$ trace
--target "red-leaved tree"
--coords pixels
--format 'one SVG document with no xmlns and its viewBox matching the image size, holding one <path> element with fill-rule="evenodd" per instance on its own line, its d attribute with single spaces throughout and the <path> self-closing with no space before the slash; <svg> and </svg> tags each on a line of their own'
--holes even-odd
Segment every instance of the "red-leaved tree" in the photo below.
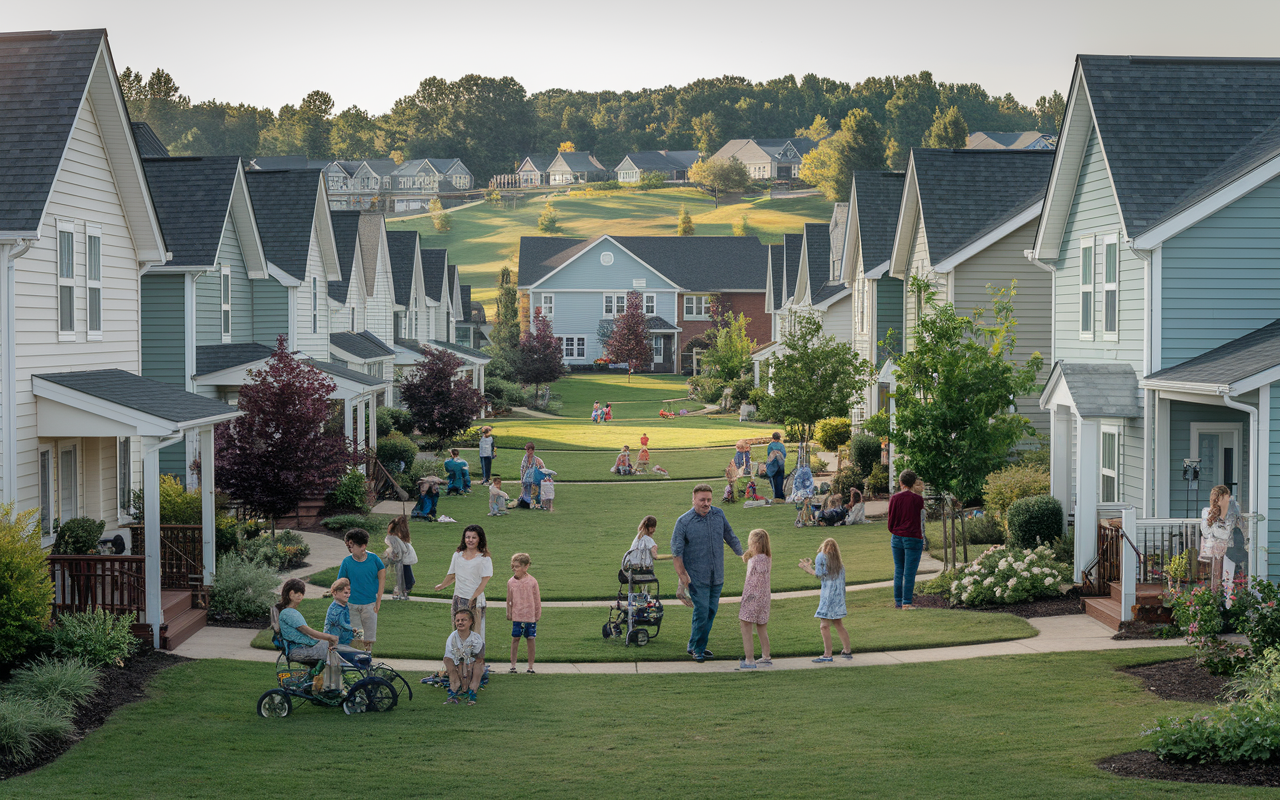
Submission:
<svg viewBox="0 0 1280 800">
<path fill-rule="evenodd" d="M 439 447 L 465 432 L 480 413 L 484 402 L 482 393 L 471 385 L 470 379 L 457 373 L 465 363 L 459 356 L 442 349 L 424 347 L 422 356 L 414 367 L 408 370 L 400 382 L 400 396 L 411 415 L 417 429 L 427 437 L 429 445 Z"/>
<path fill-rule="evenodd" d="M 352 465 L 352 454 L 342 432 L 325 432 L 325 424 L 331 412 L 328 399 L 336 384 L 318 369 L 296 359 L 288 350 L 286 336 L 280 335 L 276 349 L 263 369 L 250 371 L 248 381 L 240 389 L 238 407 L 243 415 L 216 428 L 216 468 L 219 487 L 254 513 L 273 521 L 294 512 L 303 497 L 320 495 L 332 489 Z"/>
<path fill-rule="evenodd" d="M 625 311 L 614 320 L 613 330 L 606 344 L 606 355 L 612 363 L 628 363 L 628 382 L 632 372 L 647 372 L 651 367 L 654 352 L 648 328 L 647 318 L 643 311 L 643 300 L 640 293 L 632 291 L 627 294 Z"/>
<path fill-rule="evenodd" d="M 534 312 L 530 329 L 521 335 L 517 350 L 516 372 L 518 380 L 525 384 L 535 385 L 535 395 L 543 385 L 553 383 L 563 376 L 564 370 L 562 359 L 563 350 L 560 340 L 553 333 L 551 321 L 537 308 Z"/>
</svg>

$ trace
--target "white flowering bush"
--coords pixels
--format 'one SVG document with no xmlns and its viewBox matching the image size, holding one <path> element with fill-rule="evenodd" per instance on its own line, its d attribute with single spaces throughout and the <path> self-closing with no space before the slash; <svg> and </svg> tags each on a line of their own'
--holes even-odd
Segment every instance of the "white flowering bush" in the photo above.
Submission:
<svg viewBox="0 0 1280 800">
<path fill-rule="evenodd" d="M 1071 572 L 1070 566 L 1055 559 L 1049 546 L 1041 546 L 1031 550 L 997 545 L 990 548 L 964 569 L 950 584 L 950 602 L 972 607 L 1018 603 L 1060 594 L 1059 585 L 1070 580 Z"/>
</svg>

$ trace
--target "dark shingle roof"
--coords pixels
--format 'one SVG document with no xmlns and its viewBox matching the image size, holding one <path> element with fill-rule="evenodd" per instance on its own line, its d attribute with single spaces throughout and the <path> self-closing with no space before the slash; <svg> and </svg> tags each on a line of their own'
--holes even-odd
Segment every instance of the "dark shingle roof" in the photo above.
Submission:
<svg viewBox="0 0 1280 800">
<path fill-rule="evenodd" d="M 931 263 L 938 264 L 957 251 L 977 235 L 1008 219 L 1011 215 L 1044 197 L 1054 158 L 1054 150 L 958 150 L 913 148 L 912 154 Z"/>
<path fill-rule="evenodd" d="M 1055 364 L 1045 388 L 1055 382 L 1057 372 L 1065 382 L 1080 417 L 1108 417 L 1133 418 L 1142 416 L 1142 410 L 1138 403 L 1139 387 L 1136 374 L 1131 366 L 1126 363 L 1092 363 L 1060 361 Z"/>
<path fill-rule="evenodd" d="M 1079 61 L 1129 237 L 1136 236 L 1159 221 L 1179 200 L 1280 119 L 1280 59 L 1178 58 L 1080 55 Z"/>
<path fill-rule="evenodd" d="M 857 208 L 858 234 L 860 240 L 864 270 L 870 271 L 891 258 L 894 235 L 900 208 L 905 179 L 905 172 L 855 171 L 853 184 Z"/>
<path fill-rule="evenodd" d="M 329 211 L 333 228 L 341 280 L 328 282 L 328 296 L 341 303 L 346 303 L 354 266 L 358 243 L 358 226 L 361 212 L 357 210 L 347 210 L 343 211 Z"/>
<path fill-rule="evenodd" d="M 446 350 L 475 359 L 481 359 L 487 362 L 492 357 L 480 350 L 454 343 L 432 339 L 425 343 L 426 345 Z"/>
<path fill-rule="evenodd" d="M 413 273 L 419 241 L 418 233 L 414 231 L 394 231 L 388 230 L 386 234 L 389 252 L 395 303 L 408 307 L 412 291 Z"/>
<path fill-rule="evenodd" d="M 699 155 L 697 151 L 644 151 L 640 152 L 628 153 L 623 160 L 629 159 L 634 167 L 642 171 L 660 171 L 667 172 L 677 170 L 686 170 L 698 159 Z"/>
<path fill-rule="evenodd" d="M 551 154 L 530 154 L 521 159 L 520 166 L 523 166 L 526 158 L 530 163 L 538 172 L 546 172 L 551 163 L 555 158 L 557 154 L 553 153 Z"/>
<path fill-rule="evenodd" d="M 131 128 L 133 137 L 141 157 L 145 158 L 152 157 L 169 157 L 169 151 L 147 122 L 131 122 Z"/>
<path fill-rule="evenodd" d="M 166 264 L 176 266 L 213 266 L 215 262 L 240 164 L 239 158 L 234 156 L 188 158 L 148 158 L 143 161 L 146 178 L 166 244 L 174 257 Z"/>
<path fill-rule="evenodd" d="M 463 283 L 460 287 L 462 306 L 460 317 L 460 322 L 471 322 L 471 313 L 472 309 L 471 296 L 471 286 Z"/>
<path fill-rule="evenodd" d="M 1276 366 L 1280 363 L 1280 319 L 1236 339 L 1221 345 L 1181 364 L 1161 370 L 1149 375 L 1147 379 L 1226 386 Z"/>
<path fill-rule="evenodd" d="M 809 289 L 811 302 L 817 304 L 842 291 L 846 288 L 842 283 L 828 283 L 830 272 L 830 225 L 822 223 L 806 223 L 804 227 L 807 249 L 807 258 L 809 278 Z"/>
<path fill-rule="evenodd" d="M 188 392 L 177 386 L 156 381 L 117 369 L 42 374 L 34 376 L 70 389 L 174 423 L 182 423 L 235 413 L 234 408 L 224 403 Z"/>
<path fill-rule="evenodd" d="M 347 332 L 330 333 L 330 342 L 332 346 L 359 359 L 368 360 L 393 356 L 395 351 L 370 332 L 366 330 L 359 333 Z"/>
<path fill-rule="evenodd" d="M 329 362 L 312 359 L 306 359 L 304 363 L 314 367 L 329 375 L 353 381 L 368 386 L 378 386 L 389 382 L 384 379 L 379 378 Z"/>
<path fill-rule="evenodd" d="M 785 271 L 784 302 L 795 297 L 798 282 L 801 250 L 803 243 L 803 234 L 784 234 L 785 264 Z"/>
<path fill-rule="evenodd" d="M 231 343 L 199 346 L 196 349 L 196 375 L 201 376 L 266 359 L 274 352 L 273 348 L 258 343 Z"/>
<path fill-rule="evenodd" d="M 562 152 L 558 154 L 566 168 L 575 173 L 584 172 L 588 173 L 595 172 L 608 172 L 590 152 Z"/>
<path fill-rule="evenodd" d="M 612 239 L 678 286 L 694 292 L 737 291 L 764 291 L 768 249 L 755 237 L 646 236 L 638 237 L 619 236 Z M 574 239 L 559 237 L 521 237 L 519 285 L 528 286 L 536 282 L 600 239 Z"/>
<path fill-rule="evenodd" d="M 646 319 L 647 330 L 654 332 L 667 332 L 679 330 L 676 326 L 659 316 L 651 316 Z"/>
<path fill-rule="evenodd" d="M 0 164 L 4 164 L 4 179 L 0 183 L 0 231 L 35 231 L 39 226 L 46 201 L 75 122 L 105 29 L 11 33 L 0 34 Z"/>
<path fill-rule="evenodd" d="M 319 170 L 246 170 L 246 177 L 265 254 L 268 260 L 298 280 L 305 280 L 320 177 Z"/>
<path fill-rule="evenodd" d="M 449 298 L 442 298 L 441 294 L 447 266 L 447 249 L 423 249 L 420 251 L 422 264 L 421 266 L 425 292 L 428 297 L 439 302 L 447 302 Z"/>
<path fill-rule="evenodd" d="M 782 308 L 785 285 L 785 248 L 783 244 L 769 245 L 770 251 L 770 263 L 773 297 L 773 309 L 778 309 Z"/>
</svg>

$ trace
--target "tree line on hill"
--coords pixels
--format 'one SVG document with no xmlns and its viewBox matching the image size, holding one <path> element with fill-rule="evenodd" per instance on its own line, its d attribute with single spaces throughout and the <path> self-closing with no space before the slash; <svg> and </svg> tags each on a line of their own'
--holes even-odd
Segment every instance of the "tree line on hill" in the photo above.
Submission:
<svg viewBox="0 0 1280 800">
<path fill-rule="evenodd" d="M 954 108 L 972 130 L 1057 132 L 1064 108 L 1063 96 L 1057 91 L 1027 107 L 1010 94 L 993 98 L 979 84 L 938 83 L 929 71 L 903 76 L 872 77 L 854 84 L 808 74 L 797 80 L 792 74 L 760 83 L 735 76 L 700 79 L 686 85 L 623 92 L 550 89 L 530 95 L 517 80 L 471 74 L 454 81 L 429 76 L 413 93 L 397 100 L 389 112 L 375 116 L 355 105 L 336 113 L 332 97 L 321 89 L 277 110 L 214 100 L 192 103 L 168 72 L 158 68 L 148 77 L 127 67 L 119 78 L 132 119 L 149 123 L 173 155 L 304 155 L 312 159 L 424 158 L 460 158 L 482 182 L 490 175 L 513 172 L 524 154 L 555 151 L 568 141 L 579 151 L 591 151 L 609 168 L 630 152 L 653 150 L 696 150 L 709 155 L 733 138 L 786 138 L 824 118 L 839 132 L 853 111 L 879 126 L 884 144 L 881 153 L 891 168 L 903 168 L 911 146 L 920 146 L 938 114 Z"/>
</svg>

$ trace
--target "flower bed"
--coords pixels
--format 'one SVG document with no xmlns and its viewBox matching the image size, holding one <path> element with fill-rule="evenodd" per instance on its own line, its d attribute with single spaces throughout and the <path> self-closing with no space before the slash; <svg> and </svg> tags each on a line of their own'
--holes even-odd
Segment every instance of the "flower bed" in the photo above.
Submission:
<svg viewBox="0 0 1280 800">
<path fill-rule="evenodd" d="M 968 606 L 984 606 L 1018 604 L 1044 597 L 1056 597 L 1061 595 L 1061 584 L 1070 581 L 1070 567 L 1054 558 L 1050 548 L 1043 545 L 1032 550 L 1012 548 L 1002 545 L 994 545 L 962 570 L 949 587 L 951 602 Z"/>
</svg>

